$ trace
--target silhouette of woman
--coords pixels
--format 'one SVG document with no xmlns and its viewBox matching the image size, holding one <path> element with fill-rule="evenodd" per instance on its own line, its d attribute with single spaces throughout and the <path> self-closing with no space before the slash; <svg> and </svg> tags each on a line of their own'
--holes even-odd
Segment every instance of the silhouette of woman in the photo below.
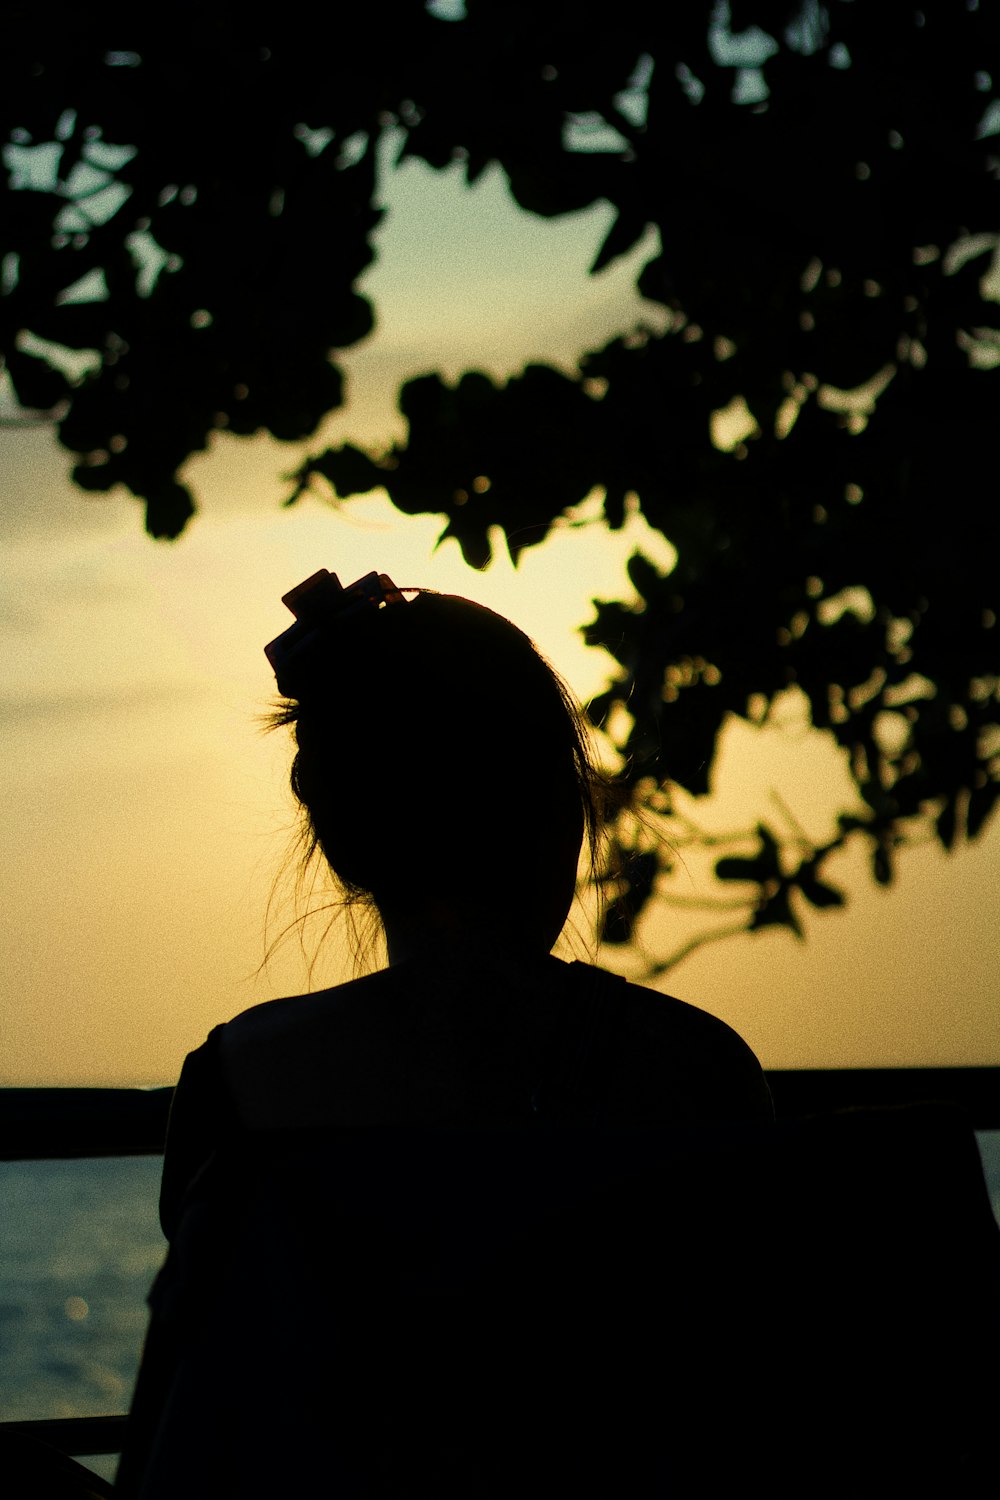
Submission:
<svg viewBox="0 0 1000 1500">
<path fill-rule="evenodd" d="M 550 957 L 573 902 L 582 842 L 587 839 L 593 856 L 600 828 L 602 784 L 590 761 L 582 721 L 562 683 L 523 633 L 501 616 L 463 598 L 420 591 L 411 599 L 374 573 L 347 589 L 323 569 L 285 597 L 297 622 L 266 649 L 286 701 L 275 722 L 294 726 L 297 744 L 290 782 L 304 813 L 307 851 L 320 850 L 350 899 L 374 905 L 386 933 L 389 968 L 332 990 L 257 1006 L 217 1030 L 207 1053 L 224 1080 L 226 1101 L 246 1128 L 403 1123 L 495 1123 L 524 1119 L 563 1000 L 599 972 Z M 728 1026 L 700 1010 L 638 985 L 614 986 L 618 1028 L 601 1104 L 601 1118 L 621 1126 L 771 1117 L 764 1075 L 750 1050 Z M 164 1180 L 166 1218 L 213 1141 L 212 1121 L 197 1118 L 220 1107 L 218 1095 L 195 1081 L 209 1066 L 204 1049 L 186 1064 L 177 1095 Z"/>
<path fill-rule="evenodd" d="M 366 1139 L 421 1140 L 420 1132 L 535 1131 L 533 1140 L 561 1135 L 550 1127 L 599 1124 L 615 1128 L 771 1121 L 771 1099 L 757 1059 L 735 1032 L 708 1013 L 583 963 L 564 963 L 550 955 L 573 901 L 582 844 L 587 841 L 593 861 L 600 830 L 603 782 L 589 759 L 583 722 L 563 685 L 527 637 L 507 620 L 461 597 L 398 589 L 384 575 L 371 574 L 347 589 L 323 569 L 284 597 L 297 622 L 266 648 L 285 702 L 274 722 L 293 726 L 297 745 L 290 782 L 303 811 L 307 853 L 321 852 L 350 900 L 371 905 L 385 928 L 389 967 L 333 989 L 256 1006 L 217 1029 L 186 1061 L 174 1099 L 164 1165 L 160 1215 L 172 1250 L 151 1299 L 154 1312 L 119 1480 L 123 1492 L 159 1497 L 192 1477 L 179 1467 L 177 1432 L 219 1398 L 217 1374 L 202 1388 L 209 1355 L 186 1361 L 200 1372 L 177 1394 L 178 1334 L 170 1319 L 204 1252 L 204 1203 L 214 1195 L 214 1235 L 225 1213 L 261 1197 L 264 1174 L 245 1176 L 235 1196 L 218 1193 L 219 1159 L 231 1142 L 297 1142 L 293 1157 L 300 1163 L 307 1144 L 370 1126 Z M 383 1488 L 355 1462 L 339 1473 L 331 1494 L 422 1494 L 429 1475 Z M 288 1250 L 268 1237 L 298 1212 L 284 1174 L 282 1208 L 262 1211 L 253 1234 L 273 1262 Z M 232 1489 L 232 1451 L 212 1480 L 226 1492 L 249 1494 L 247 1475 Z M 276 1365 L 275 1351 L 255 1348 L 229 1366 Z M 193 1322 L 207 1327 L 222 1296 L 217 1282 Z M 394 1148 L 365 1180 L 394 1181 Z M 260 1477 L 262 1439 L 240 1436 Z M 243 1251 L 219 1253 L 232 1298 L 232 1264 Z M 306 1354 L 293 1346 L 283 1357 L 300 1364 Z M 370 1246 L 361 1276 L 382 1253 Z M 223 1419 L 210 1423 L 218 1441 Z"/>
</svg>

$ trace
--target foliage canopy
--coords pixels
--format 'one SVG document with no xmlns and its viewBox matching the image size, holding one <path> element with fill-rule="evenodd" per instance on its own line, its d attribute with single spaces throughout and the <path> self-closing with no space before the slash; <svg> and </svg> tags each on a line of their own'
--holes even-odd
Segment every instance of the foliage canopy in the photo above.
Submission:
<svg viewBox="0 0 1000 1500">
<path fill-rule="evenodd" d="M 382 485 L 402 512 L 439 514 L 471 565 L 485 564 L 498 526 L 514 559 L 596 489 L 611 528 L 635 507 L 677 547 L 678 563 L 667 577 L 637 554 L 628 571 L 643 606 L 599 601 L 585 638 L 609 650 L 620 670 L 588 711 L 617 737 L 632 805 L 668 813 L 670 783 L 704 793 L 717 736 L 731 713 L 759 719 L 791 683 L 807 697 L 813 721 L 846 749 L 866 814 L 845 817 L 824 846 L 762 820 L 749 853 L 719 859 L 720 880 L 749 883 L 748 923 L 799 926 L 794 903 L 840 904 L 822 864 L 850 836 L 869 841 L 875 880 L 891 882 L 896 848 L 928 826 L 945 847 L 984 828 L 999 788 L 996 457 L 1000 285 L 988 259 L 998 246 L 1000 25 L 995 8 L 972 1 L 744 0 L 676 6 L 621 0 L 594 31 L 587 9 L 547 0 L 481 0 L 426 8 L 414 2 L 354 8 L 350 33 L 309 38 L 297 13 L 250 24 L 244 7 L 212 3 L 167 26 L 86 7 L 12 7 L 1 70 L 6 127 L 0 348 L 20 405 L 51 415 L 81 488 L 102 492 L 121 482 L 145 501 L 150 534 L 176 538 L 194 509 L 177 471 L 217 428 L 302 440 L 344 399 L 336 354 L 366 336 L 374 318 L 353 284 L 372 257 L 377 143 L 388 128 L 402 133 L 401 152 L 439 168 L 459 159 L 470 181 L 498 161 L 521 208 L 549 217 L 607 200 L 617 215 L 591 269 L 598 272 L 656 226 L 662 249 L 640 274 L 639 291 L 669 316 L 583 355 L 576 376 L 536 365 L 502 385 L 472 370 L 453 385 L 428 374 L 401 389 L 407 442 L 375 455 L 344 444 L 304 463 L 291 502 L 317 482 L 344 498 Z M 616 891 L 604 936 L 627 942 L 670 857 L 641 821 L 623 818 L 607 871 Z M 717 447 L 711 425 L 723 410 L 743 413 L 743 438 Z"/>
</svg>

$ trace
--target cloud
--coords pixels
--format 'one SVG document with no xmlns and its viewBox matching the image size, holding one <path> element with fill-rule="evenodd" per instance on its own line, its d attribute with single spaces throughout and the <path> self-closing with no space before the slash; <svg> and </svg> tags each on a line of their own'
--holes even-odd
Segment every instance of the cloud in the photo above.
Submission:
<svg viewBox="0 0 1000 1500">
<path fill-rule="evenodd" d="M 128 716 L 149 708 L 185 706 L 211 697 L 210 687 L 207 683 L 187 682 L 163 682 L 133 685 L 120 690 L 98 689 L 76 692 L 45 692 L 24 695 L 0 694 L 0 728 L 8 729 L 12 726 L 37 724 L 41 721 L 65 722 L 75 720 L 87 721 L 90 728 L 99 719 L 108 715 L 119 714 Z"/>
</svg>

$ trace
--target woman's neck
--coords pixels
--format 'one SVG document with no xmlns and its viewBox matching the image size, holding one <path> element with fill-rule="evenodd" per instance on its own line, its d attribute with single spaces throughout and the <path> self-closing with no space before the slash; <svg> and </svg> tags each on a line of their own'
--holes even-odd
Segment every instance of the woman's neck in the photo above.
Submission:
<svg viewBox="0 0 1000 1500">
<path fill-rule="evenodd" d="M 552 942 L 547 942 L 547 934 L 531 932 L 502 913 L 494 917 L 477 913 L 471 915 L 445 903 L 430 902 L 417 909 L 381 912 L 390 966 L 413 961 L 446 962 L 460 956 L 488 961 L 499 953 L 529 959 L 542 959 L 551 952 Z"/>
</svg>

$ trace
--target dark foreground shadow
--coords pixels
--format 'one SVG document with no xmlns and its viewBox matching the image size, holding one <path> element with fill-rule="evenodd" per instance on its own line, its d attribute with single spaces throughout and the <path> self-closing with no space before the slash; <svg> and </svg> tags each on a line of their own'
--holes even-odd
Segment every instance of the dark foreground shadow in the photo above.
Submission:
<svg viewBox="0 0 1000 1500">
<path fill-rule="evenodd" d="M 152 1299 L 153 1317 L 119 1481 L 122 1492 L 147 1497 L 300 1494 L 351 1496 L 731 1495 L 764 1489 L 783 1496 L 985 1495 L 998 1387 L 992 1355 L 1000 1329 L 1000 1247 L 971 1127 L 947 1105 L 843 1112 L 776 1127 L 646 1131 L 528 1131 L 352 1130 L 305 1138 L 292 1133 L 246 1137 L 215 1157 L 195 1187 Z"/>
</svg>

